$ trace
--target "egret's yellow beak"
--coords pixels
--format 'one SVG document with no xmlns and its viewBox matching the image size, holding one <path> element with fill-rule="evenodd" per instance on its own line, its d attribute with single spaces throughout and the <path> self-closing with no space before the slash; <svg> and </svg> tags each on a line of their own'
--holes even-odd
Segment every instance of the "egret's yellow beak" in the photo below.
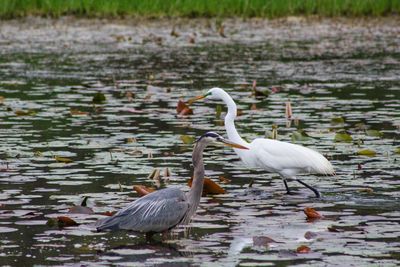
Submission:
<svg viewBox="0 0 400 267">
<path fill-rule="evenodd" d="M 249 148 L 246 147 L 239 144 L 233 142 L 227 139 L 221 138 L 219 138 L 218 141 L 220 141 L 224 145 L 235 148 L 248 150 Z"/>
<path fill-rule="evenodd" d="M 207 95 L 199 95 L 201 96 L 197 96 L 188 100 L 187 103 L 189 105 L 190 105 L 194 102 L 205 98 Z"/>
</svg>

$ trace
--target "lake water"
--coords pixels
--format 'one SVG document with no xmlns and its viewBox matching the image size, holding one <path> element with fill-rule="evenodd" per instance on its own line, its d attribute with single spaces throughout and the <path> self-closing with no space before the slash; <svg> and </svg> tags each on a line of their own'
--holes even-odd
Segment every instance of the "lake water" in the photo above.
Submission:
<svg viewBox="0 0 400 267">
<path fill-rule="evenodd" d="M 64 18 L 59 21 L 30 18 L 23 21 L 2 21 L 0 31 L 0 265 L 28 265 L 145 266 L 287 266 L 291 265 L 304 266 L 396 266 L 400 264 L 400 140 L 400 31 L 397 18 L 369 21 L 347 20 L 306 20 L 295 18 L 276 21 L 246 20 L 223 20 L 224 29 L 214 20 L 140 21 L 95 21 Z M 304 175 L 303 180 L 321 190 L 322 199 L 314 198 L 312 192 L 292 182 L 293 195 L 287 195 L 279 175 L 246 168 L 231 149 L 225 148 L 208 148 L 205 155 L 206 175 L 226 189 L 226 194 L 203 197 L 188 237 L 179 228 L 164 242 L 159 235 L 154 242 L 147 242 L 143 236 L 127 232 L 95 233 L 90 225 L 104 212 L 117 210 L 138 197 L 132 185 L 161 186 L 179 186 L 187 190 L 187 181 L 191 174 L 191 144 L 182 142 L 182 136 L 197 137 L 210 130 L 226 135 L 223 125 L 224 105 L 220 117 L 216 116 L 217 101 L 201 101 L 193 104 L 193 116 L 177 116 L 175 109 L 179 99 L 186 100 L 216 86 L 226 89 L 235 100 L 241 113 L 236 122 L 240 134 L 248 140 L 268 135 L 274 123 L 278 128 L 278 140 L 292 142 L 292 132 L 303 128 L 311 138 L 294 142 L 319 150 L 333 163 L 337 176 Z M 73 218 L 80 226 L 60 228 L 46 225 L 48 219 L 63 215 Z M 70 214 L 67 209 L 80 203 L 85 196 L 89 197 L 88 204 L 97 214 Z M 163 173 L 168 166 L 173 175 L 156 183 L 147 177 L 156 167 Z M 313 207 L 326 218 L 308 222 L 302 210 L 306 207 Z M 268 97 L 253 97 L 251 87 L 255 79 L 258 89 L 273 91 Z M 353 139 L 348 142 L 335 141 L 336 132 L 346 131 Z M 285 104 L 290 98 L 294 119 L 289 123 L 285 116 Z M 106 96 L 104 104 L 93 104 L 93 96 L 99 92 Z M 375 156 L 358 155 L 363 148 L 375 151 Z M 310 253 L 296 253 L 303 244 L 310 248 Z M 267 244 L 259 244 L 263 236 L 277 241 Z M 54 160 L 55 156 L 71 159 L 70 164 Z M 231 179 L 227 184 L 219 183 L 219 176 Z M 176 34 L 170 35 L 174 25 Z"/>
</svg>

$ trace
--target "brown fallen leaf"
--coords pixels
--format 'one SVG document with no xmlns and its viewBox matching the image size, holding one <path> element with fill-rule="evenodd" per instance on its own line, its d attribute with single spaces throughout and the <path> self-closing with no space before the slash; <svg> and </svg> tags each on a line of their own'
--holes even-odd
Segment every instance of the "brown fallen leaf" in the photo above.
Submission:
<svg viewBox="0 0 400 267">
<path fill-rule="evenodd" d="M 155 191 L 155 189 L 150 187 L 142 186 L 144 185 L 137 185 L 133 186 L 133 188 L 137 193 L 140 197 L 144 196 L 150 193 Z"/>
<path fill-rule="evenodd" d="M 217 194 L 224 194 L 226 191 L 216 183 L 209 178 L 205 177 L 207 178 L 204 178 L 203 190 L 202 195 L 204 196 L 208 194 L 214 195 Z M 188 184 L 191 188 L 192 184 L 193 178 L 192 178 L 188 180 Z"/>
<path fill-rule="evenodd" d="M 177 32 L 176 33 L 175 27 L 173 27 L 171 32 L 170 35 L 177 38 L 178 37 L 181 35 Z"/>
<path fill-rule="evenodd" d="M 311 250 L 308 246 L 304 245 L 302 245 L 300 246 L 296 249 L 297 254 L 298 253 L 307 253 L 311 252 Z"/>
<path fill-rule="evenodd" d="M 89 112 L 87 112 L 81 111 L 77 109 L 71 108 L 70 110 L 70 114 L 74 116 L 85 116 L 89 114 Z"/>
<path fill-rule="evenodd" d="M 323 217 L 323 216 L 317 212 L 314 208 L 309 207 L 305 207 L 307 208 L 304 208 L 304 212 L 307 217 L 307 219 L 313 220 L 318 219 L 324 218 Z"/>
<path fill-rule="evenodd" d="M 285 112 L 285 116 L 287 119 L 291 119 L 292 115 L 292 109 L 291 102 L 289 101 L 287 102 L 286 103 Z"/>
<path fill-rule="evenodd" d="M 66 216 L 60 216 L 58 217 L 57 218 L 57 223 L 59 227 L 63 227 L 74 226 L 80 225 L 72 219 Z"/>
<path fill-rule="evenodd" d="M 224 25 L 222 25 L 220 26 L 218 31 L 220 36 L 224 38 L 226 38 L 226 36 L 224 32 Z"/>
<path fill-rule="evenodd" d="M 370 194 L 374 193 L 374 190 L 371 188 L 360 188 L 362 189 L 358 189 L 358 192 Z"/>
<path fill-rule="evenodd" d="M 36 114 L 36 111 L 32 110 L 26 110 L 28 111 L 20 110 L 16 110 L 15 113 L 18 116 L 32 116 Z"/>
<path fill-rule="evenodd" d="M 107 211 L 100 214 L 101 215 L 108 216 L 112 216 L 117 212 L 115 211 L 111 211 L 113 212 L 109 211 Z"/>
<path fill-rule="evenodd" d="M 219 176 L 219 181 L 222 183 L 227 184 L 231 182 L 231 180 L 227 178 L 226 178 L 223 176 Z"/>
<path fill-rule="evenodd" d="M 189 108 L 189 107 L 186 103 L 181 100 L 179 100 L 177 106 L 176 110 L 179 116 L 180 115 L 189 115 L 193 114 L 193 110 Z"/>
<path fill-rule="evenodd" d="M 128 101 L 128 102 L 132 102 L 134 97 L 135 97 L 134 93 L 130 92 L 132 91 L 127 91 L 125 95 Z"/>
</svg>

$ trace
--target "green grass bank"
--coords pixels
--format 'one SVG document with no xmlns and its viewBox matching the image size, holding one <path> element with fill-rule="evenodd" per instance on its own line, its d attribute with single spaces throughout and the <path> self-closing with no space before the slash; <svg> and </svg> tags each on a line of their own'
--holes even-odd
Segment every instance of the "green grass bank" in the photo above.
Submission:
<svg viewBox="0 0 400 267">
<path fill-rule="evenodd" d="M 315 15 L 324 17 L 345 16 L 351 17 L 364 16 L 384 16 L 396 14 L 400 14 L 400 0 L 0 0 L 0 18 L 7 19 L 29 16 L 27 15 L 58 17 L 64 15 L 70 15 L 90 17 L 117 17 L 130 16 L 153 17 L 253 17 L 271 18 L 302 15 Z"/>
</svg>

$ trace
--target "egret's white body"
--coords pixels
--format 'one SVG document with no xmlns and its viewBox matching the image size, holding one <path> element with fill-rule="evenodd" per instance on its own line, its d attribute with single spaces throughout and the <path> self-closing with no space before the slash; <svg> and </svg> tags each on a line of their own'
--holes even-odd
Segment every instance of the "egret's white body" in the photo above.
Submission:
<svg viewBox="0 0 400 267">
<path fill-rule="evenodd" d="M 215 100 L 221 100 L 228 106 L 228 111 L 224 121 L 227 134 L 230 140 L 236 143 L 240 144 L 249 148 L 249 150 L 234 149 L 236 153 L 246 165 L 252 168 L 260 168 L 272 173 L 278 173 L 282 178 L 285 184 L 288 193 L 290 193 L 286 180 L 295 180 L 312 190 L 319 198 L 318 191 L 295 177 L 296 175 L 304 173 L 329 174 L 334 174 L 334 169 L 330 162 L 321 154 L 313 150 L 303 146 L 286 142 L 270 139 L 262 138 L 258 138 L 249 143 L 242 139 L 238 133 L 235 127 L 234 121 L 237 115 L 237 107 L 230 95 L 220 88 L 212 88 L 203 96 L 198 98 L 207 98 Z"/>
</svg>

